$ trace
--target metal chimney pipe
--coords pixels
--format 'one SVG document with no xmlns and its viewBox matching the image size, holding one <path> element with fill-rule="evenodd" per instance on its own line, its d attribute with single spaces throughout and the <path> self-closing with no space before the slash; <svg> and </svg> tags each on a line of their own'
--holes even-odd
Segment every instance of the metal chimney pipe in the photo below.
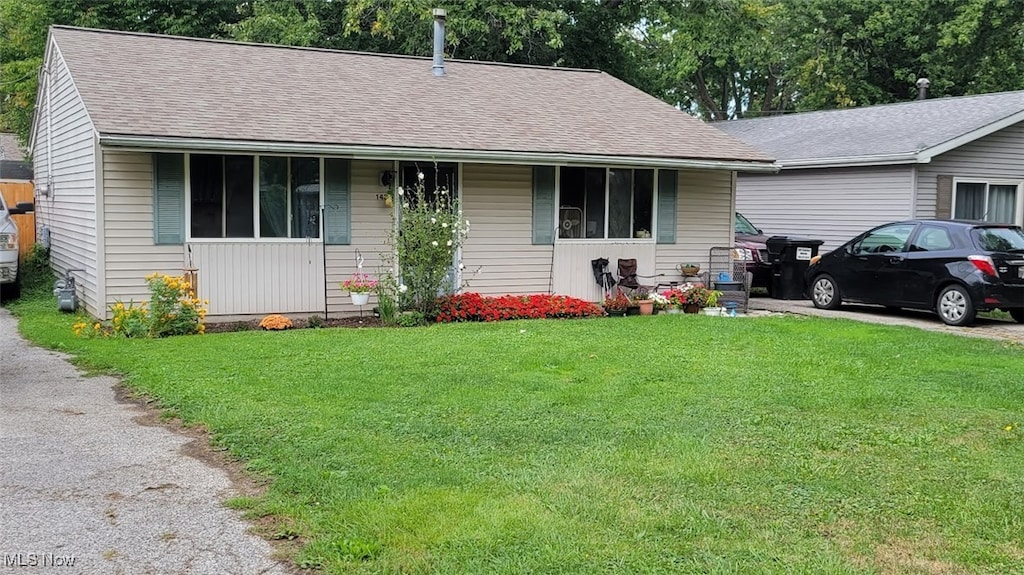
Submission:
<svg viewBox="0 0 1024 575">
<path fill-rule="evenodd" d="M 927 78 L 920 78 L 915 82 L 919 90 L 918 100 L 923 100 L 927 98 L 927 94 L 930 84 L 930 80 Z"/>
<path fill-rule="evenodd" d="M 434 23 L 433 65 L 432 70 L 434 76 L 445 76 L 444 53 L 445 27 L 446 19 L 446 10 L 438 8 L 433 9 Z"/>
</svg>

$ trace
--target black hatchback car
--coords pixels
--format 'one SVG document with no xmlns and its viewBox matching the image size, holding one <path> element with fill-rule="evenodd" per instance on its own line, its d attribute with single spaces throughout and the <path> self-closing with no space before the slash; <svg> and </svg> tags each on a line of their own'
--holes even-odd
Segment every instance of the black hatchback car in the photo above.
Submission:
<svg viewBox="0 0 1024 575">
<path fill-rule="evenodd" d="M 835 310 L 843 301 L 877 304 L 893 308 L 933 309 L 946 324 L 958 326 L 971 324 L 979 311 L 1001 309 L 1009 312 L 1016 321 L 1024 323 L 1024 231 L 1018 226 L 972 221 L 938 220 L 912 220 L 882 225 L 860 235 L 835 250 L 815 259 L 806 272 L 810 295 L 815 307 Z"/>
</svg>

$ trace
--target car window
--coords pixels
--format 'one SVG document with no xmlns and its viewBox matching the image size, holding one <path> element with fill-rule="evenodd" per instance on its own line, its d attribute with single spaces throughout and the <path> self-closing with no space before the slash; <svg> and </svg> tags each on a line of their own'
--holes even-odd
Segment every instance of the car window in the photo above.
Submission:
<svg viewBox="0 0 1024 575">
<path fill-rule="evenodd" d="M 977 245 L 982 249 L 988 251 L 1024 251 L 1024 231 L 1016 227 L 992 227 L 990 228 L 974 228 L 971 233 Z"/>
<path fill-rule="evenodd" d="M 954 245 L 948 230 L 944 228 L 930 225 L 922 225 L 915 240 L 910 247 L 910 251 L 936 251 L 953 249 Z"/>
<path fill-rule="evenodd" d="M 760 231 L 748 220 L 741 214 L 737 212 L 735 215 L 735 232 L 737 233 L 751 235 L 759 235 Z"/>
<path fill-rule="evenodd" d="M 870 232 L 852 246 L 852 252 L 856 255 L 877 253 L 902 252 L 906 250 L 907 241 L 913 230 L 915 224 L 907 223 L 905 224 L 895 224 L 882 227 Z"/>
</svg>

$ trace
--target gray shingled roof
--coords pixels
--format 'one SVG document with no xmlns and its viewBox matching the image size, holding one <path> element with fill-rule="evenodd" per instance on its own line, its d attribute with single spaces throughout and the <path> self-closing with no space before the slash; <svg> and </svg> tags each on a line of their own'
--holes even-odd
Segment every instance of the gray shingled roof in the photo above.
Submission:
<svg viewBox="0 0 1024 575">
<path fill-rule="evenodd" d="M 981 137 L 1024 110 L 1024 90 L 972 96 L 943 98 L 857 108 L 803 113 L 714 123 L 718 128 L 776 157 L 783 166 L 802 161 L 821 161 L 884 156 L 928 155 L 930 149 L 939 149 L 962 138 Z"/>
<path fill-rule="evenodd" d="M 96 127 L 101 134 L 438 149 L 553 153 L 766 162 L 771 159 L 761 152 L 607 74 L 594 71 L 448 60 L 446 77 L 432 77 L 430 58 L 329 51 L 54 26 L 51 31 Z"/>
<path fill-rule="evenodd" d="M 21 161 L 25 159 L 24 155 L 21 150 L 16 135 L 12 133 L 0 133 L 0 160 Z"/>
</svg>

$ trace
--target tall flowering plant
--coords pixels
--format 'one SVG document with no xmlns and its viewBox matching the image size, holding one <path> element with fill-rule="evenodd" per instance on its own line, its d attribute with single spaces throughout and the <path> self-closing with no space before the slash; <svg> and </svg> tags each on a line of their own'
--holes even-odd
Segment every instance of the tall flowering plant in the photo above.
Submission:
<svg viewBox="0 0 1024 575">
<path fill-rule="evenodd" d="M 378 281 L 368 274 L 356 272 L 352 277 L 341 282 L 342 289 L 351 293 L 368 293 L 377 289 Z"/>
<path fill-rule="evenodd" d="M 441 186 L 430 192 L 424 188 L 424 174 L 419 173 L 417 182 L 410 186 L 396 188 L 396 194 L 401 203 L 397 219 L 389 239 L 398 262 L 401 304 L 402 308 L 419 310 L 426 317 L 435 317 L 438 309 L 437 299 L 440 294 L 453 292 L 458 289 L 455 257 L 469 232 L 469 221 L 464 218 L 459 200 L 451 190 Z M 463 268 L 461 262 L 457 264 L 458 271 Z"/>
</svg>

